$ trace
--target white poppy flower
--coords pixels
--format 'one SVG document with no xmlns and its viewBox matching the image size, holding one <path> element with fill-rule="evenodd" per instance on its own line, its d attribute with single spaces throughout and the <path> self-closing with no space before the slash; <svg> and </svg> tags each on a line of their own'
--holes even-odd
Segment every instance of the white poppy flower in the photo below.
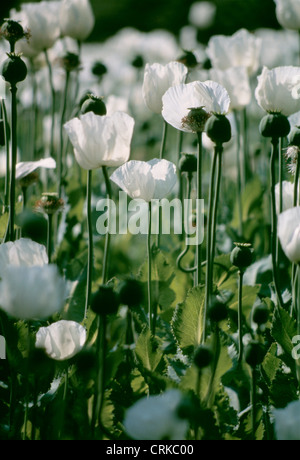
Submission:
<svg viewBox="0 0 300 460">
<path fill-rule="evenodd" d="M 300 401 L 298 400 L 290 403 L 283 409 L 274 409 L 273 412 L 275 424 L 275 431 L 277 440 L 288 441 L 296 440 L 300 440 Z"/>
<path fill-rule="evenodd" d="M 231 36 L 219 35 L 215 35 L 209 40 L 206 52 L 212 63 L 212 66 L 221 70 L 225 70 L 231 67 L 239 67 L 241 66 L 246 68 L 249 75 L 253 75 L 257 70 L 260 64 L 260 60 L 261 40 L 249 32 L 245 29 L 241 29 Z"/>
<path fill-rule="evenodd" d="M 189 13 L 188 18 L 190 23 L 200 29 L 205 29 L 211 27 L 214 22 L 215 17 L 217 8 L 216 5 L 211 2 L 207 1 L 202 1 L 200 2 L 196 2 L 192 4 Z"/>
<path fill-rule="evenodd" d="M 283 181 L 282 184 L 282 212 L 293 207 L 294 205 L 294 184 L 288 181 Z M 280 189 L 280 185 L 278 182 L 275 187 L 276 210 L 278 214 L 279 212 Z"/>
<path fill-rule="evenodd" d="M 128 409 L 125 416 L 124 425 L 126 431 L 131 438 L 141 440 L 185 440 L 188 427 L 188 422 L 178 417 L 175 411 L 179 405 L 182 398 L 181 392 L 175 389 L 171 389 L 162 394 L 143 398 L 141 399 Z"/>
<path fill-rule="evenodd" d="M 52 158 L 47 158 L 36 161 L 26 162 L 21 162 L 16 165 L 16 179 L 18 180 L 22 179 L 33 172 L 40 167 L 48 169 L 55 169 L 56 167 L 56 161 Z"/>
<path fill-rule="evenodd" d="M 133 199 L 142 199 L 149 203 L 153 199 L 161 199 L 167 196 L 174 187 L 177 181 L 176 166 L 171 162 L 163 159 L 161 160 L 156 159 L 146 162 L 133 160 L 126 163 L 113 172 L 110 179 L 114 182 Z"/>
<path fill-rule="evenodd" d="M 177 62 L 171 62 L 166 65 L 155 63 L 151 65 L 147 63 L 145 69 L 142 90 L 143 98 L 146 105 L 152 112 L 160 114 L 162 110 L 162 97 L 167 90 L 172 86 L 178 85 L 184 83 L 188 70 L 184 64 Z"/>
<path fill-rule="evenodd" d="M 86 341 L 87 334 L 86 333 L 86 329 L 77 322 L 65 320 L 56 322 L 47 327 L 43 327 L 39 329 L 36 335 L 36 341 L 35 346 L 38 348 L 44 349 L 47 355 L 51 358 L 58 361 L 63 361 L 71 358 L 81 351 Z"/>
<path fill-rule="evenodd" d="M 95 24 L 95 19 L 93 11 L 90 4 L 89 0 L 62 0 L 59 15 L 59 21 L 61 32 L 63 36 L 68 36 L 77 40 L 82 41 L 86 39 L 89 36 L 93 29 Z"/>
<path fill-rule="evenodd" d="M 247 106 L 251 101 L 251 91 L 249 79 L 246 68 L 244 67 L 232 67 L 225 70 L 213 69 L 210 70 L 210 75 L 211 79 L 221 84 L 228 92 L 230 99 L 231 104 L 230 105 L 231 109 L 239 110 Z"/>
<path fill-rule="evenodd" d="M 74 148 L 74 152 L 76 160 L 83 169 L 90 170 L 96 169 L 102 166 L 119 166 L 129 160 L 130 152 L 130 147 L 134 124 L 133 118 L 122 112 L 116 112 L 110 116 L 101 116 L 95 115 L 92 111 L 78 117 L 66 122 L 64 127 Z"/>
<path fill-rule="evenodd" d="M 265 111 L 270 113 L 275 112 L 279 112 L 286 116 L 288 116 L 300 110 L 300 99 L 295 97 L 299 86 L 299 81 L 300 67 L 288 66 L 282 66 L 269 70 L 268 68 L 264 67 L 261 74 L 258 78 L 258 84 L 255 90 L 255 95 L 258 105 Z"/>
<path fill-rule="evenodd" d="M 13 266 L 6 266 L 6 270 L 1 273 L 0 290 L 0 308 L 4 310 L 9 316 L 23 320 L 36 320 L 47 319 L 55 313 L 60 312 L 64 305 L 66 298 L 66 287 L 65 282 L 59 274 L 58 269 L 55 265 L 46 265 L 39 267 Z"/>
<path fill-rule="evenodd" d="M 278 216 L 278 236 L 283 250 L 289 260 L 294 263 L 300 263 L 300 207 L 294 207 L 285 211 Z"/>
<path fill-rule="evenodd" d="M 300 29 L 300 4 L 299 0 L 274 0 L 276 4 L 276 16 L 279 23 L 283 27 L 287 29 L 298 30 Z"/>
<path fill-rule="evenodd" d="M 2 274 L 10 265 L 18 267 L 24 267 L 41 266 L 48 264 L 48 258 L 45 246 L 37 243 L 29 239 L 22 238 L 14 242 L 10 242 L 4 243 L 0 245 L 0 277 L 2 277 Z"/>
<path fill-rule="evenodd" d="M 199 131 L 204 131 L 204 124 L 212 113 L 227 115 L 230 104 L 230 99 L 228 93 L 225 88 L 215 81 L 207 81 L 203 82 L 195 81 L 187 84 L 183 84 L 171 87 L 163 96 L 163 105 L 162 116 L 172 126 L 182 131 L 192 133 Z"/>
<path fill-rule="evenodd" d="M 36 3 L 22 3 L 21 8 L 21 12 L 16 14 L 22 19 L 22 26 L 30 31 L 30 37 L 28 41 L 29 47 L 25 48 L 34 53 L 34 50 L 41 52 L 50 48 L 54 45 L 55 41 L 59 38 L 60 32 L 57 18 L 59 13 L 60 3 L 59 1 L 43 1 Z"/>
</svg>

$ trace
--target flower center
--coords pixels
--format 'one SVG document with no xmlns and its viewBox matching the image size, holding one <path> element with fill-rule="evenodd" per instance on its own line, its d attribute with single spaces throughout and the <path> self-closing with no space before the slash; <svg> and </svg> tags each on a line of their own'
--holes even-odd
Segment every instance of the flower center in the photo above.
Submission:
<svg viewBox="0 0 300 460">
<path fill-rule="evenodd" d="M 203 107 L 198 107 L 200 108 L 188 108 L 189 112 L 188 112 L 187 116 L 183 117 L 181 121 L 182 127 L 190 130 L 193 132 L 203 132 L 205 127 L 206 122 L 211 115 L 207 112 L 205 111 Z"/>
</svg>

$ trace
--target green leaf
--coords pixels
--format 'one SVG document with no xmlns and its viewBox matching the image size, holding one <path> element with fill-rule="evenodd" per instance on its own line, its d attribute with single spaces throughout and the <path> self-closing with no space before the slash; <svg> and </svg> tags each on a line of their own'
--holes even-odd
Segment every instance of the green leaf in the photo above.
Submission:
<svg viewBox="0 0 300 460">
<path fill-rule="evenodd" d="M 185 352 L 187 352 L 200 344 L 203 331 L 204 310 L 205 300 L 205 292 L 204 287 L 198 286 L 191 289 L 188 293 L 185 301 L 177 306 L 173 317 L 171 326 L 172 326 L 173 333 L 180 348 Z"/>
<path fill-rule="evenodd" d="M 163 356 L 163 352 L 159 349 L 158 344 L 154 337 L 152 336 L 150 331 L 148 327 L 145 327 L 139 337 L 136 346 L 135 350 L 136 356 L 141 365 L 147 370 L 153 373 L 157 368 L 161 361 Z"/>
<path fill-rule="evenodd" d="M 297 335 L 297 328 L 296 321 L 290 316 L 288 312 L 280 307 L 277 307 L 274 312 L 272 325 L 271 332 L 272 337 L 275 339 L 285 352 L 285 356 L 281 358 L 285 360 L 285 361 L 290 367 L 294 368 L 295 363 L 292 357 L 292 352 L 294 345 L 292 342 L 292 338 Z"/>
</svg>

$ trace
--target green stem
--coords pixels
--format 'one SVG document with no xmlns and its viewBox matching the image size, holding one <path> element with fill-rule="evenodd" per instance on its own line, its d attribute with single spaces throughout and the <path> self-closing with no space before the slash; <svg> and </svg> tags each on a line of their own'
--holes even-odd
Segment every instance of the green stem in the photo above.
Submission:
<svg viewBox="0 0 300 460">
<path fill-rule="evenodd" d="M 96 389 L 94 409 L 92 423 L 92 429 L 95 430 L 96 426 L 102 426 L 101 416 L 103 405 L 105 389 L 105 368 L 106 346 L 106 335 L 107 321 L 105 316 L 98 315 L 98 328 L 97 345 L 96 356 L 98 356 L 98 367 L 96 385 Z"/>
<path fill-rule="evenodd" d="M 108 232 L 106 233 L 105 246 L 104 252 L 103 267 L 102 281 L 104 285 L 107 281 L 108 277 L 108 267 L 109 253 L 111 236 L 110 233 L 110 208 L 108 211 L 109 215 L 108 220 Z M 110 201 L 112 198 L 112 193 L 111 184 L 108 175 L 106 166 L 103 166 L 102 168 L 105 182 L 106 186 L 107 197 Z"/>
<path fill-rule="evenodd" d="M 4 138 L 6 150 L 6 169 L 5 182 L 4 203 L 4 212 L 6 212 L 9 208 L 9 194 L 10 172 L 10 157 L 9 136 L 9 129 L 7 113 L 6 107 L 4 99 L 1 99 L 1 107 L 4 124 Z"/>
<path fill-rule="evenodd" d="M 13 84 L 10 89 L 12 94 L 11 101 L 11 167 L 10 190 L 10 216 L 9 223 L 10 241 L 14 241 L 15 237 L 14 224 L 15 226 L 15 198 L 16 176 L 17 150 L 17 91 L 17 87 Z"/>
<path fill-rule="evenodd" d="M 152 262 L 151 239 L 151 235 L 152 217 L 152 209 L 151 201 L 149 202 L 148 217 L 149 215 L 148 221 L 148 225 L 147 246 L 148 270 L 148 309 L 149 323 L 149 327 L 154 336 L 155 333 L 155 329 L 152 316 L 153 312 L 152 311 Z"/>
<path fill-rule="evenodd" d="M 64 154 L 64 145 L 63 126 L 64 124 L 67 105 L 67 100 L 69 83 L 70 79 L 70 72 L 66 70 L 66 75 L 64 93 L 64 97 L 61 114 L 60 127 L 60 147 L 59 151 L 58 168 L 58 194 L 59 198 L 61 196 L 62 188 L 63 171 L 63 167 L 65 163 Z"/>
<path fill-rule="evenodd" d="M 276 177 L 275 169 L 276 159 L 278 156 L 278 138 L 273 138 L 272 141 L 271 164 L 270 171 L 271 199 L 271 220 L 272 224 L 271 231 L 271 238 L 272 258 L 272 262 L 273 280 L 275 288 L 277 298 L 279 305 L 283 308 L 284 305 L 281 294 L 279 284 L 278 274 L 276 260 L 277 234 L 277 224 L 276 201 L 275 193 Z"/>
<path fill-rule="evenodd" d="M 242 236 L 243 232 L 243 223 L 242 200 L 242 184 L 241 161 L 241 135 L 240 122 L 238 118 L 238 114 L 237 111 L 234 111 L 234 115 L 237 129 L 237 152 L 236 150 L 237 155 L 236 160 L 237 158 L 237 204 L 238 208 L 239 230 L 239 236 Z"/>
<path fill-rule="evenodd" d="M 252 368 L 251 391 L 251 408 L 252 408 L 251 412 L 252 436 L 252 440 L 255 440 L 256 426 L 256 403 L 257 405 L 256 396 L 256 372 L 257 372 L 256 368 Z"/>
<path fill-rule="evenodd" d="M 200 200 L 202 197 L 202 153 L 203 155 L 202 149 L 203 151 L 202 144 L 202 132 L 198 132 L 198 144 L 197 167 L 197 200 Z M 202 252 L 202 245 L 201 243 L 196 245 L 196 267 L 197 265 L 195 284 L 200 286 L 201 282 L 201 272 Z M 197 224 L 199 224 L 199 222 L 200 216 L 197 216 L 197 220 L 198 220 Z"/>
<path fill-rule="evenodd" d="M 223 149 L 222 145 L 218 145 L 217 148 L 218 155 L 217 172 L 216 188 L 215 195 L 213 211 L 212 228 L 211 254 L 211 258 L 212 262 L 210 267 L 211 273 L 209 274 L 210 278 L 211 286 L 213 281 L 213 271 L 215 254 L 216 240 L 217 215 L 218 211 L 219 198 L 220 194 L 221 182 L 222 159 Z"/>
<path fill-rule="evenodd" d="M 166 143 L 168 127 L 168 123 L 164 120 L 163 121 L 163 131 L 161 144 L 160 151 L 160 157 L 159 155 L 160 160 L 162 160 L 164 156 L 165 152 Z M 159 206 L 158 211 L 158 233 L 156 237 L 156 247 L 159 248 L 160 246 L 161 235 L 162 219 L 162 210 L 161 206 Z"/>
<path fill-rule="evenodd" d="M 91 201 L 92 191 L 92 172 L 90 169 L 87 173 L 87 217 L 88 239 L 88 260 L 87 283 L 86 297 L 85 310 L 85 319 L 86 317 L 88 308 L 90 304 L 92 287 L 93 269 L 93 240 L 92 217 Z"/>
<path fill-rule="evenodd" d="M 296 271 L 297 270 L 295 278 L 297 281 L 297 295 L 296 292 L 294 294 L 296 298 L 295 303 L 296 308 L 297 328 L 297 334 L 299 337 L 300 333 L 300 266 L 298 263 Z M 299 389 L 300 387 L 300 361 L 298 358 L 296 361 L 296 372 L 298 383 Z"/>
<path fill-rule="evenodd" d="M 55 102 L 56 97 L 55 94 L 55 90 L 53 82 L 53 76 L 52 67 L 49 58 L 47 50 L 44 50 L 44 52 L 46 63 L 48 68 L 49 80 L 50 87 L 52 99 L 51 114 L 51 119 L 50 150 L 50 156 L 53 157 L 54 149 L 54 139 L 55 119 Z"/>
<path fill-rule="evenodd" d="M 243 324 L 242 317 L 243 319 L 242 298 L 243 282 L 243 278 L 244 272 L 241 270 L 239 270 L 238 275 L 238 328 L 239 342 L 239 346 L 238 363 L 241 363 L 243 358 Z"/>
<path fill-rule="evenodd" d="M 48 256 L 49 264 L 51 263 L 52 255 L 53 244 L 52 243 L 52 235 L 53 227 L 52 229 L 53 215 L 48 213 L 47 235 L 47 252 Z"/>
</svg>

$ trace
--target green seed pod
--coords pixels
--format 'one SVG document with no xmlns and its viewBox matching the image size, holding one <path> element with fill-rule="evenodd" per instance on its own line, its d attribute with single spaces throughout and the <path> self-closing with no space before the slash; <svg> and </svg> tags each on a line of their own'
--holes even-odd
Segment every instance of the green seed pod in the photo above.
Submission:
<svg viewBox="0 0 300 460">
<path fill-rule="evenodd" d="M 107 73 L 107 68 L 102 62 L 98 61 L 96 62 L 95 62 L 92 68 L 92 73 L 96 76 L 101 77 Z"/>
<path fill-rule="evenodd" d="M 200 345 L 196 350 L 194 356 L 194 364 L 200 369 L 207 367 L 211 364 L 213 357 L 211 350 L 207 347 L 203 345 Z"/>
<path fill-rule="evenodd" d="M 300 127 L 294 126 L 289 135 L 289 143 L 290 145 L 300 147 Z"/>
<path fill-rule="evenodd" d="M 258 325 L 261 325 L 267 323 L 269 316 L 269 310 L 266 304 L 265 303 L 262 303 L 258 304 L 254 307 L 252 317 L 253 321 Z"/>
<path fill-rule="evenodd" d="M 197 156 L 193 154 L 185 153 L 183 153 L 180 159 L 179 164 L 179 168 L 182 173 L 184 172 L 193 173 L 197 171 Z"/>
<path fill-rule="evenodd" d="M 254 368 L 259 365 L 263 362 L 265 356 L 265 352 L 262 346 L 259 342 L 255 341 L 251 341 L 245 348 L 244 353 L 245 357 L 245 361 L 253 368 Z"/>
<path fill-rule="evenodd" d="M 119 291 L 119 298 L 121 303 L 130 307 L 136 307 L 142 304 L 144 299 L 144 290 L 142 284 L 138 280 L 132 279 L 127 279 L 120 284 Z"/>
<path fill-rule="evenodd" d="M 290 130 L 290 124 L 288 118 L 284 115 L 280 113 L 269 113 L 261 120 L 259 128 L 260 132 L 263 137 L 276 138 L 281 138 L 285 137 L 289 134 Z"/>
<path fill-rule="evenodd" d="M 26 79 L 27 73 L 27 67 L 25 63 L 18 54 L 12 53 L 8 53 L 8 59 L 5 60 L 2 67 L 2 75 L 4 79 L 12 85 L 16 85 L 17 83 L 22 81 Z"/>
<path fill-rule="evenodd" d="M 253 249 L 252 249 L 250 244 L 242 243 L 235 243 L 236 247 L 232 250 L 230 258 L 232 264 L 240 269 L 244 269 L 251 265 L 253 261 Z"/>
<path fill-rule="evenodd" d="M 91 112 L 95 113 L 97 115 L 102 116 L 106 115 L 107 112 L 105 104 L 103 101 L 103 99 L 91 94 L 90 94 L 83 104 L 81 108 L 81 113 L 84 114 Z"/>
<path fill-rule="evenodd" d="M 208 137 L 216 144 L 222 144 L 230 141 L 232 133 L 231 132 L 231 125 L 228 119 L 225 115 L 217 114 L 213 114 L 208 120 L 206 124 L 206 132 Z"/>
<path fill-rule="evenodd" d="M 96 293 L 92 297 L 91 305 L 91 309 L 97 314 L 101 316 L 113 315 L 117 312 L 119 305 L 119 298 L 115 291 L 114 291 L 113 287 L 105 285 L 101 285 Z"/>
<path fill-rule="evenodd" d="M 19 40 L 25 37 L 26 35 L 22 26 L 19 22 L 11 19 L 6 19 L 1 27 L 1 35 L 12 45 L 13 45 Z"/>
<path fill-rule="evenodd" d="M 214 298 L 209 306 L 207 314 L 208 314 L 208 318 L 213 322 L 218 323 L 226 319 L 228 315 L 228 312 L 227 305 L 221 301 L 220 301 L 216 298 Z"/>
<path fill-rule="evenodd" d="M 180 56 L 177 60 L 178 62 L 183 63 L 186 67 L 191 68 L 193 68 L 197 66 L 198 64 L 197 58 L 193 52 L 184 50 L 184 54 Z"/>
</svg>

